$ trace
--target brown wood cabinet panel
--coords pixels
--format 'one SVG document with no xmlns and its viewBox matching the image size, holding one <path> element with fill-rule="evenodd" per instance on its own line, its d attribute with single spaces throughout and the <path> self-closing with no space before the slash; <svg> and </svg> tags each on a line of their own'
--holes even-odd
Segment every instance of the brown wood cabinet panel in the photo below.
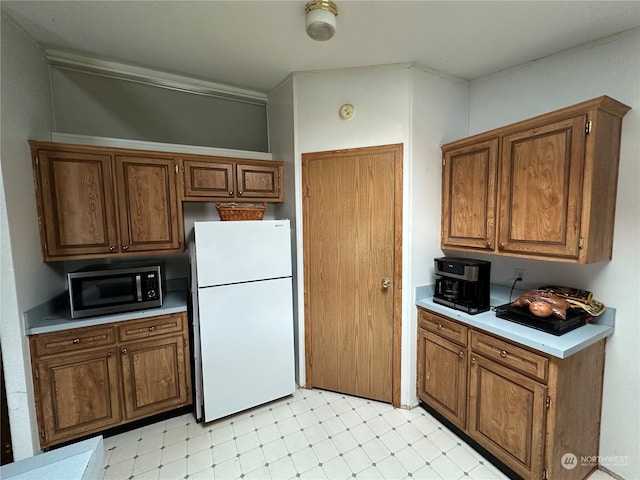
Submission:
<svg viewBox="0 0 640 480">
<path fill-rule="evenodd" d="M 120 347 L 122 367 L 122 376 L 124 391 L 124 401 L 126 416 L 128 420 L 144 417 L 184 405 L 190 401 L 190 384 L 187 380 L 187 371 L 184 345 L 186 341 L 182 335 L 126 345 Z"/>
<path fill-rule="evenodd" d="M 465 428 L 466 424 L 467 392 L 467 355 L 466 348 L 457 345 L 439 336 L 420 328 L 418 332 L 418 396 L 429 404 L 445 417 L 460 428 Z"/>
<path fill-rule="evenodd" d="M 41 409 L 40 422 L 41 446 L 48 446 L 102 430 L 120 422 L 121 414 L 118 384 L 117 359 L 114 348 L 49 357 L 39 361 L 34 368 L 34 374 L 38 398 Z"/>
<path fill-rule="evenodd" d="M 419 310 L 419 327 L 429 330 L 443 337 L 465 346 L 467 346 L 468 328 L 457 322 L 449 320 L 443 316 L 430 312 Z"/>
<path fill-rule="evenodd" d="M 234 198 L 236 194 L 234 179 L 234 163 L 206 161 L 201 161 L 190 159 L 183 160 L 184 180 L 184 200 L 200 200 L 205 199 L 210 201 L 213 198 L 225 199 Z"/>
<path fill-rule="evenodd" d="M 598 453 L 604 365 L 605 339 L 601 340 L 563 359 L 544 354 L 470 326 L 460 325 L 469 331 L 469 346 L 463 346 L 443 338 L 440 334 L 427 319 L 437 319 L 442 316 L 418 307 L 417 395 L 420 399 L 485 448 L 516 473 L 526 479 L 550 479 L 583 480 L 597 467 L 596 463 L 580 464 L 568 471 L 561 463 L 564 454 L 573 453 L 579 458 L 583 456 L 597 457 Z M 469 359 L 456 364 L 457 359 L 463 356 Z M 453 319 L 447 319 L 453 325 L 461 323 Z M 466 411 L 460 412 L 460 405 L 466 405 Z"/>
<path fill-rule="evenodd" d="M 168 315 L 157 316 L 144 320 L 138 320 L 134 322 L 122 322 L 118 327 L 118 336 L 120 341 L 125 342 L 133 340 L 153 338 L 157 336 L 169 334 L 174 334 L 182 332 L 186 330 L 186 314 L 172 314 Z"/>
<path fill-rule="evenodd" d="M 442 220 L 442 248 L 459 246 L 486 249 L 495 245 L 496 227 L 496 204 L 498 152 L 498 137 L 475 143 L 444 152 L 443 161 Z"/>
<path fill-rule="evenodd" d="M 115 344 L 115 330 L 113 326 L 103 326 L 87 327 L 64 331 L 37 335 L 31 337 L 31 348 L 32 354 L 40 357 L 48 355 L 58 355 L 62 353 L 78 351 L 94 348 L 110 346 Z"/>
<path fill-rule="evenodd" d="M 113 179 L 110 156 L 106 154 L 48 149 L 34 151 L 34 172 L 37 200 L 39 210 L 43 255 L 45 259 L 75 255 L 108 254 L 111 247 L 117 245 L 117 231 L 115 199 L 113 193 Z"/>
<path fill-rule="evenodd" d="M 534 251 L 540 254 L 577 260 L 579 251 L 581 202 L 583 183 L 583 170 L 587 115 L 580 115 L 575 117 L 502 137 L 503 143 L 501 166 L 500 195 L 499 249 L 505 252 L 525 252 Z"/>
<path fill-rule="evenodd" d="M 237 168 L 238 197 L 245 199 L 279 199 L 281 192 L 281 181 L 280 183 L 281 169 L 279 166 L 269 166 L 247 165 L 238 163 Z"/>
<path fill-rule="evenodd" d="M 523 373 L 543 382 L 547 381 L 549 359 L 545 357 L 520 347 L 512 343 L 479 332 L 473 331 L 471 335 L 471 349 L 475 352 L 500 363 L 512 369 Z"/>
<path fill-rule="evenodd" d="M 542 478 L 544 448 L 546 387 L 530 379 L 496 363 L 472 353 L 471 360 L 469 391 L 469 411 L 468 432 L 470 436 L 517 473 L 525 478 Z"/>
<path fill-rule="evenodd" d="M 120 215 L 121 250 L 127 252 L 178 250 L 182 242 L 179 208 L 176 191 L 176 162 L 172 159 L 117 155 L 115 159 Z"/>
<path fill-rule="evenodd" d="M 482 249 L 490 253 L 573 263 L 591 263 L 611 259 L 622 120 L 629 107 L 607 96 L 594 99 L 451 143 L 443 146 L 441 247 L 445 249 L 464 250 Z M 497 169 L 493 168 L 496 157 Z"/>
<path fill-rule="evenodd" d="M 186 311 L 171 314 L 30 336 L 36 409 L 40 431 L 40 444 L 44 448 L 123 424 L 127 422 L 188 405 L 192 402 L 188 324 Z"/>
</svg>

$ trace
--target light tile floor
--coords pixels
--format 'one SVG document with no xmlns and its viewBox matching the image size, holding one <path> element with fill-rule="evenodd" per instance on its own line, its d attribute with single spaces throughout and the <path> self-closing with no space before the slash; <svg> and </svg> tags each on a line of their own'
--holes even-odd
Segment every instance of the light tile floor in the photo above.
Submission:
<svg viewBox="0 0 640 480">
<path fill-rule="evenodd" d="M 474 480 L 507 479 L 502 473 L 423 409 L 394 409 L 391 405 L 327 391 L 299 389 L 291 396 L 208 424 L 196 423 L 193 414 L 186 414 L 104 439 L 105 450 L 103 480 L 232 479 L 259 480 L 314 479 L 457 479 Z"/>
</svg>

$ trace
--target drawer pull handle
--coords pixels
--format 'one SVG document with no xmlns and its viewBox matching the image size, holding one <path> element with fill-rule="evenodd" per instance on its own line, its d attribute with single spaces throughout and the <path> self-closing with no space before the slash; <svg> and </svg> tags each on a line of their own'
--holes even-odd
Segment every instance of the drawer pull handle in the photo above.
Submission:
<svg viewBox="0 0 640 480">
<path fill-rule="evenodd" d="M 80 343 L 80 339 L 79 338 L 75 338 L 74 340 L 73 338 L 73 344 L 78 344 Z"/>
<path fill-rule="evenodd" d="M 464 354 L 463 350 L 462 352 L 461 350 L 458 355 L 459 355 L 460 358 L 463 358 Z"/>
<path fill-rule="evenodd" d="M 149 329 L 150 332 L 154 332 L 155 330 L 155 326 L 150 326 Z"/>
<path fill-rule="evenodd" d="M 438 324 L 437 327 L 438 330 L 442 330 L 443 329 L 443 325 L 442 324 Z"/>
<path fill-rule="evenodd" d="M 502 350 L 500 353 L 500 355 L 502 358 L 506 358 L 508 354 L 506 350 Z"/>
</svg>

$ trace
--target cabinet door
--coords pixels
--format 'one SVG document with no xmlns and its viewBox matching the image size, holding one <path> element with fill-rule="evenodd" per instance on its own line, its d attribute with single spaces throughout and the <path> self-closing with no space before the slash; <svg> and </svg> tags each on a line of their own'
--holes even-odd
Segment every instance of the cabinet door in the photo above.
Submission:
<svg viewBox="0 0 640 480">
<path fill-rule="evenodd" d="M 180 250 L 181 246 L 182 219 L 176 192 L 176 162 L 172 159 L 131 156 L 116 156 L 116 175 L 120 224 L 121 252 L 128 252 Z"/>
<path fill-rule="evenodd" d="M 234 165 L 230 163 L 189 160 L 183 160 L 184 174 L 184 200 L 206 200 L 217 199 L 226 200 L 235 198 L 236 193 L 234 182 Z"/>
<path fill-rule="evenodd" d="M 106 154 L 75 152 L 71 150 L 39 150 L 36 154 L 36 181 L 40 188 L 37 192 L 38 207 L 40 212 L 44 260 L 56 260 L 68 256 L 76 255 L 109 254 L 117 249 L 117 233 L 116 212 L 110 156 Z"/>
<path fill-rule="evenodd" d="M 546 387 L 520 374 L 476 354 L 472 353 L 471 358 L 469 393 L 469 410 L 468 433 L 474 439 L 523 478 L 542 478 L 546 408 Z"/>
<path fill-rule="evenodd" d="M 504 252 L 535 254 L 576 260 L 579 254 L 581 231 L 581 213 L 583 193 L 583 169 L 585 149 L 585 135 L 586 114 L 505 136 L 503 140 L 500 181 L 500 204 L 499 251 Z"/>
<path fill-rule="evenodd" d="M 498 138 L 488 140 L 444 152 L 442 199 L 442 248 L 468 247 L 486 249 L 493 249 L 495 244 L 496 218 L 496 190 L 498 147 Z"/>
<path fill-rule="evenodd" d="M 280 199 L 281 191 L 280 184 L 281 168 L 278 166 L 269 166 L 247 165 L 238 163 L 236 168 L 238 191 L 237 193 L 238 199 L 255 200 Z"/>
<path fill-rule="evenodd" d="M 40 406 L 41 447 L 45 447 L 105 429 L 120 423 L 121 417 L 118 389 L 117 361 L 114 349 L 104 349 L 90 352 L 81 352 L 36 361 L 34 375 L 37 386 L 37 402 Z"/>
<path fill-rule="evenodd" d="M 466 349 L 446 340 L 439 336 L 420 328 L 418 332 L 418 396 L 428 404 L 460 428 L 465 429 L 466 411 L 467 381 L 467 356 Z"/>
<path fill-rule="evenodd" d="M 183 336 L 174 336 L 120 346 L 125 411 L 125 415 L 127 420 L 145 417 L 189 404 L 191 400 L 190 381 L 187 377 L 189 370 L 186 365 L 189 360 L 185 355 L 185 341 Z"/>
</svg>

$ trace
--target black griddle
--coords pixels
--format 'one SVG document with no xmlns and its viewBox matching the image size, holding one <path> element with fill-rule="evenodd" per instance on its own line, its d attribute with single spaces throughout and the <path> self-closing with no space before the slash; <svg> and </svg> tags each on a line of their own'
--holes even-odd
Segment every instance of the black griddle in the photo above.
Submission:
<svg viewBox="0 0 640 480">
<path fill-rule="evenodd" d="M 553 316 L 545 318 L 541 318 L 534 315 L 528 310 L 528 307 L 516 307 L 509 304 L 505 304 L 495 307 L 495 314 L 499 318 L 530 327 L 556 336 L 560 336 L 586 324 L 590 317 L 588 313 L 579 308 L 574 308 L 566 310 L 566 321 Z"/>
</svg>

